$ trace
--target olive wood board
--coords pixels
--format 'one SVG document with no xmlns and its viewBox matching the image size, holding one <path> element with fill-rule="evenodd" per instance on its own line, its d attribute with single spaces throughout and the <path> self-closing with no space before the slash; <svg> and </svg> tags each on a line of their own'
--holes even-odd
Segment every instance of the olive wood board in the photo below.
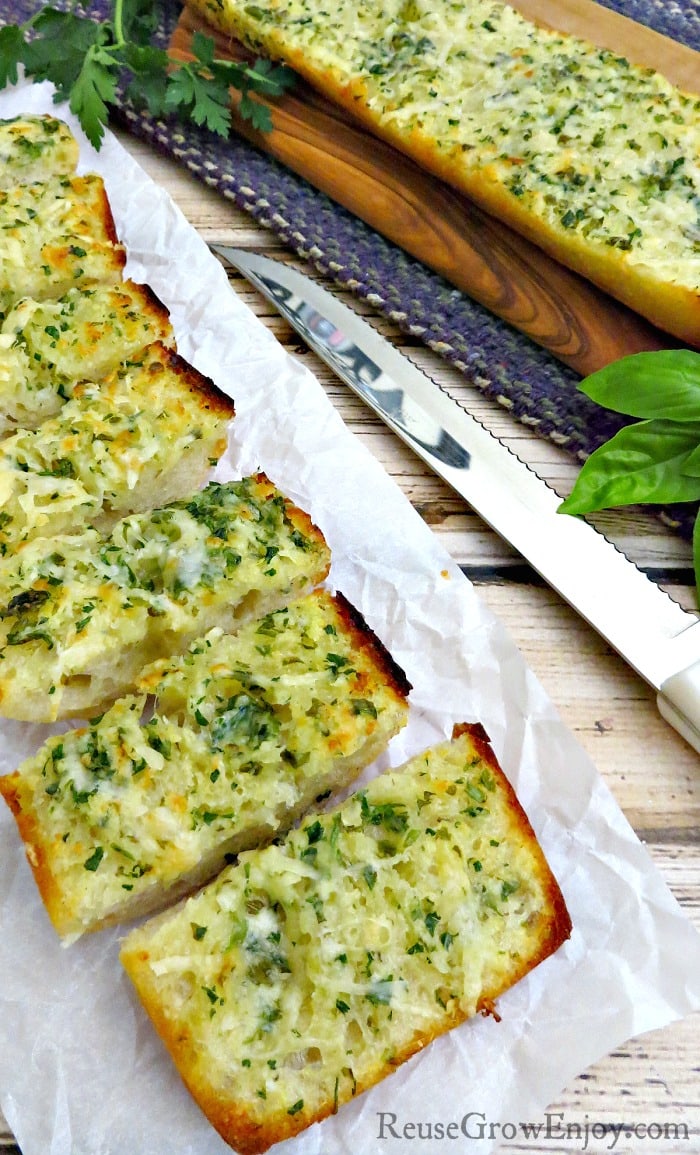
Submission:
<svg viewBox="0 0 700 1155">
<path fill-rule="evenodd" d="M 283 164 L 497 316 L 512 325 L 584 377 L 623 356 L 641 351 L 678 347 L 678 340 L 651 325 L 648 321 L 554 259 L 384 141 L 376 138 L 345 111 L 299 79 L 292 93 L 270 103 L 273 126 L 271 133 L 259 133 L 237 114 L 238 94 L 232 90 L 233 126 L 238 133 Z M 700 54 L 590 0 L 518 0 L 516 7 L 534 20 L 618 51 L 623 44 L 626 57 L 639 64 L 655 67 L 686 91 L 700 88 Z M 170 49 L 173 58 L 188 59 L 193 31 L 199 30 L 216 39 L 217 54 L 228 59 L 251 59 L 241 45 L 208 24 L 202 16 L 185 6 L 171 40 Z"/>
</svg>

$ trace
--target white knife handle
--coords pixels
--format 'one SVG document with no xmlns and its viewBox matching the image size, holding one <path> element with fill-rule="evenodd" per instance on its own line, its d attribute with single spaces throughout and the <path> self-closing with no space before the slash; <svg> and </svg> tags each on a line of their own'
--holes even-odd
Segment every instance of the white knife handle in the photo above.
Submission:
<svg viewBox="0 0 700 1155">
<path fill-rule="evenodd" d="M 697 661 L 684 670 L 667 678 L 662 684 L 657 699 L 659 711 L 666 721 L 677 730 L 690 745 L 700 752 L 700 661 Z"/>
</svg>

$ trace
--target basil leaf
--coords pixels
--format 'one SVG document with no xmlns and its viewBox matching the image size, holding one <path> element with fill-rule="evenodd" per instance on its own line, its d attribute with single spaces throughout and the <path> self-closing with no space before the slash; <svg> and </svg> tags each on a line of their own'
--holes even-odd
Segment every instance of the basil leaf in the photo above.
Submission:
<svg viewBox="0 0 700 1155">
<path fill-rule="evenodd" d="M 695 461 L 700 439 L 700 423 L 679 423 L 652 420 L 638 423 L 624 428 L 592 454 L 583 465 L 570 496 L 558 508 L 558 512 L 580 514 L 613 507 L 641 503 L 674 503 L 700 499 L 700 477 L 684 474 L 682 470 L 687 460 Z"/>
<path fill-rule="evenodd" d="M 698 445 L 696 449 L 688 456 L 682 468 L 682 472 L 684 475 L 696 477 L 700 476 L 700 445 Z"/>
<path fill-rule="evenodd" d="M 584 379 L 578 387 L 592 400 L 613 411 L 640 418 L 658 418 L 681 422 L 698 420 L 700 416 L 700 354 L 689 350 L 679 349 L 635 354 L 620 359 Z"/>
</svg>

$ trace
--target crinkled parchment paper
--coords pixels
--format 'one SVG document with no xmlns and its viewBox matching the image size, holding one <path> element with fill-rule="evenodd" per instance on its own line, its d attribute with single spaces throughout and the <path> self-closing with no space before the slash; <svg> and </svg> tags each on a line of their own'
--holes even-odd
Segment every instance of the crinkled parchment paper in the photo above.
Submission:
<svg viewBox="0 0 700 1155">
<path fill-rule="evenodd" d="M 402 1155 L 407 1147 L 388 1132 L 380 1139 L 379 1112 L 390 1112 L 402 1121 L 458 1121 L 471 1111 L 491 1122 L 535 1119 L 580 1071 L 632 1035 L 665 1025 L 700 1005 L 699 940 L 589 760 L 560 719 L 500 623 L 493 617 L 391 480 L 347 431 L 315 379 L 283 350 L 270 333 L 231 292 L 223 270 L 163 191 L 156 187 L 112 137 L 97 155 L 86 144 L 81 166 L 104 174 L 120 235 L 129 250 L 128 276 L 148 282 L 170 308 L 181 352 L 235 399 L 237 412 L 228 454 L 216 473 L 223 478 L 261 469 L 314 516 L 333 548 L 332 584 L 356 603 L 413 683 L 411 720 L 375 773 L 449 734 L 454 721 L 480 720 L 528 813 L 566 896 L 575 929 L 569 943 L 499 1001 L 501 1022 L 479 1018 L 441 1038 L 394 1075 L 325 1122 L 275 1149 L 285 1155 Z M 120 930 L 103 932 L 61 948 L 41 906 L 8 809 L 0 810 L 0 1104 L 26 1155 L 220 1155 L 228 1150 L 189 1098 L 117 962 Z M 42 743 L 48 727 L 0 722 L 0 772 L 8 772 Z M 0 97 L 0 116 L 53 109 L 48 89 L 23 85 Z M 432 1155 L 457 1149 L 455 1141 L 411 1139 L 411 1155 Z M 489 1151 L 496 1144 L 487 1138 L 469 1144 L 474 1155 Z"/>
</svg>

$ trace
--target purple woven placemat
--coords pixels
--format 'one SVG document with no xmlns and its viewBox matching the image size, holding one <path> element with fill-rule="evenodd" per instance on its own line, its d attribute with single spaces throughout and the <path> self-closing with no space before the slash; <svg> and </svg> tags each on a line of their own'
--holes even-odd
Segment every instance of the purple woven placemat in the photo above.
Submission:
<svg viewBox="0 0 700 1155">
<path fill-rule="evenodd" d="M 625 420 L 598 407 L 578 391 L 579 376 L 518 331 L 499 319 L 281 164 L 234 134 L 228 141 L 196 126 L 157 120 L 122 99 L 115 112 L 115 120 L 160 151 L 170 156 L 279 236 L 297 254 L 312 261 L 318 269 L 369 302 L 410 334 L 438 351 L 483 392 L 503 405 L 519 420 L 582 459 L 618 430 Z M 700 49 L 700 0 L 600 0 L 604 5 L 696 49 Z M 168 43 L 182 7 L 171 0 L 160 0 L 157 38 L 164 47 Z M 0 23 L 21 20 L 37 8 L 36 0 L 0 0 Z M 691 532 L 695 508 L 685 505 L 663 509 L 664 517 L 687 536 Z M 87 7 L 96 16 L 106 13 L 106 0 L 98 0 Z"/>
</svg>

